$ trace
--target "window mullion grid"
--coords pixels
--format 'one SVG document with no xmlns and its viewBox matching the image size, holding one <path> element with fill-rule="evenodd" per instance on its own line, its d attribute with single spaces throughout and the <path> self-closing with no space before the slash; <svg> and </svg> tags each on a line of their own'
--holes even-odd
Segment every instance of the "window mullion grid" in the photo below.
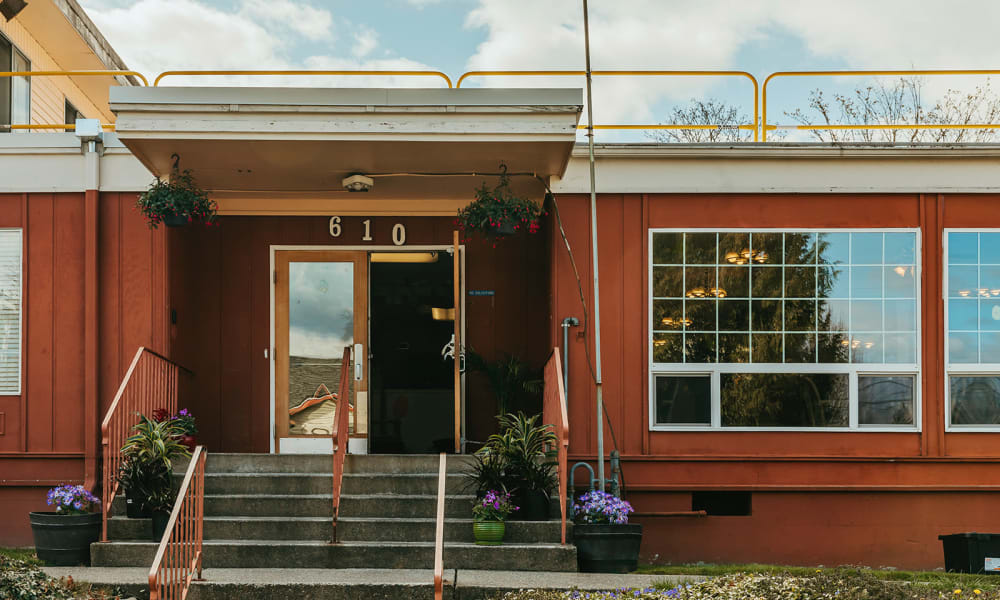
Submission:
<svg viewBox="0 0 1000 600">
<path fill-rule="evenodd" d="M 686 363 L 686 356 L 687 318 L 687 311 L 686 302 L 688 289 L 686 279 L 687 262 L 686 257 L 687 233 L 682 233 L 681 237 L 682 247 L 682 259 L 681 263 L 682 281 L 681 297 L 682 305 L 682 327 L 681 331 L 682 337 L 682 344 L 681 348 L 682 354 L 682 363 Z"/>
<path fill-rule="evenodd" d="M 719 298 L 718 291 L 721 288 L 719 263 L 721 259 L 719 246 L 720 244 L 720 235 L 717 231 L 716 236 L 716 249 L 715 282 L 714 286 L 716 291 L 715 296 L 716 305 L 715 310 L 716 319 L 715 320 L 716 325 L 715 330 L 715 363 L 718 364 L 719 360 L 720 350 L 719 352 L 720 338 L 719 315 L 721 307 L 721 299 Z"/>
</svg>

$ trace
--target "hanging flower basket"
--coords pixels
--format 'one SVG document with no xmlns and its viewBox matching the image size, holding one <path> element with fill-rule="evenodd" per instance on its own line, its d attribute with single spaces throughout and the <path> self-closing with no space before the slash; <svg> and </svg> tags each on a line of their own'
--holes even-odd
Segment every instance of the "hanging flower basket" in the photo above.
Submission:
<svg viewBox="0 0 1000 600">
<path fill-rule="evenodd" d="M 505 165 L 501 165 L 501 172 L 498 184 L 492 189 L 484 182 L 481 188 L 475 190 L 475 199 L 466 207 L 458 211 L 457 224 L 466 236 L 477 233 L 485 238 L 511 236 L 523 231 L 533 234 L 539 230 L 539 219 L 542 214 L 542 206 L 531 200 L 518 196 L 510 187 L 510 180 Z"/>
<path fill-rule="evenodd" d="M 197 187 L 189 169 L 182 172 L 175 172 L 169 180 L 156 179 L 148 189 L 140 194 L 137 200 L 137 207 L 144 215 L 150 228 L 156 229 L 160 223 L 170 227 L 177 227 L 192 223 L 203 223 L 208 226 L 217 225 L 216 218 L 217 204 L 209 198 L 205 191 Z"/>
</svg>

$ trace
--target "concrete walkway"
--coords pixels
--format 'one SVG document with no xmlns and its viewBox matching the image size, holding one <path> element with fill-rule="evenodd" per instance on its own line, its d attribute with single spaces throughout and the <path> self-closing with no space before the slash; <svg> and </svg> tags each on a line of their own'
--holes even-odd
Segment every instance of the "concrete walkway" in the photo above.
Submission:
<svg viewBox="0 0 1000 600">
<path fill-rule="evenodd" d="M 425 569 L 204 569 L 204 581 L 195 583 L 189 596 L 193 600 L 264 600 L 274 598 L 310 599 L 315 598 L 433 598 L 433 572 Z M 651 575 L 626 575 L 560 572 L 463 570 L 445 570 L 445 597 L 455 600 L 481 600 L 508 591 L 523 589 L 565 590 L 574 588 L 587 591 L 608 590 L 623 587 L 646 587 L 657 581 L 683 582 L 705 579 L 701 577 Z M 45 567 L 44 571 L 55 578 L 71 576 L 76 581 L 116 587 L 139 598 L 147 598 L 148 570 L 144 568 L 122 567 Z"/>
</svg>

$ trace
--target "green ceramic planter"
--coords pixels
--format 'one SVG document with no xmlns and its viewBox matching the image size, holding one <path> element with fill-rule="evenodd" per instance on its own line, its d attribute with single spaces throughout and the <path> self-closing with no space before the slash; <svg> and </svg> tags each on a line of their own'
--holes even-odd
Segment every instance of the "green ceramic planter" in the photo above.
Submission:
<svg viewBox="0 0 1000 600">
<path fill-rule="evenodd" d="M 505 533 L 505 524 L 501 521 L 475 521 L 473 525 L 474 540 L 477 545 L 484 545 L 495 546 L 502 545 L 503 538 Z"/>
</svg>

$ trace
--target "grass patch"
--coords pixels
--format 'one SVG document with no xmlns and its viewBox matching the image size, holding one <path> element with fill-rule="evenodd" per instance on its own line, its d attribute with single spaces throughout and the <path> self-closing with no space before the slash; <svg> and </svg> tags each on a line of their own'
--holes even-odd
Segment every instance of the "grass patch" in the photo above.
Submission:
<svg viewBox="0 0 1000 600">
<path fill-rule="evenodd" d="M 6 548 L 0 547 L 0 557 L 24 562 L 30 565 L 39 566 L 43 566 L 44 563 L 39 559 L 37 557 L 33 548 Z"/>
<path fill-rule="evenodd" d="M 586 598 L 593 600 L 620 600 L 625 598 L 647 600 L 932 600 L 972 598 L 979 600 L 1000 600 L 1000 593 L 994 585 L 974 584 L 990 580 L 981 576 L 958 576 L 963 582 L 961 587 L 953 585 L 955 578 L 924 581 L 909 579 L 886 579 L 881 574 L 898 572 L 856 568 L 820 569 L 799 569 L 799 574 L 790 574 L 786 568 L 767 565 L 757 565 L 757 573 L 745 573 L 751 565 L 729 566 L 713 566 L 711 575 L 706 573 L 704 580 L 681 584 L 664 580 L 647 589 L 620 589 L 604 592 L 593 592 L 549 590 L 524 590 L 496 596 L 494 600 L 572 600 Z M 723 573 L 723 568 L 729 568 L 731 572 Z"/>
<path fill-rule="evenodd" d="M 942 571 L 900 571 L 892 569 L 869 569 L 861 567 L 838 567 L 834 568 L 798 567 L 759 564 L 739 565 L 716 565 L 696 564 L 694 565 L 641 565 L 637 573 L 653 575 L 690 575 L 710 577 L 722 577 L 739 573 L 795 577 L 814 578 L 818 576 L 829 577 L 851 577 L 861 574 L 883 581 L 921 584 L 925 588 L 940 592 L 950 592 L 957 597 L 964 594 L 954 594 L 955 590 L 969 591 L 978 589 L 983 593 L 991 593 L 1000 596 L 1000 576 L 969 573 L 946 573 Z M 668 582 L 663 582 L 656 587 L 673 586 Z M 983 594 L 972 594 L 981 597 Z"/>
<path fill-rule="evenodd" d="M 43 562 L 38 559 L 33 549 L 15 548 L 0 548 L 0 598 L 14 600 L 51 600 L 114 599 L 122 596 L 119 590 L 95 587 L 88 584 L 52 578 L 44 573 L 41 569 Z"/>
</svg>

